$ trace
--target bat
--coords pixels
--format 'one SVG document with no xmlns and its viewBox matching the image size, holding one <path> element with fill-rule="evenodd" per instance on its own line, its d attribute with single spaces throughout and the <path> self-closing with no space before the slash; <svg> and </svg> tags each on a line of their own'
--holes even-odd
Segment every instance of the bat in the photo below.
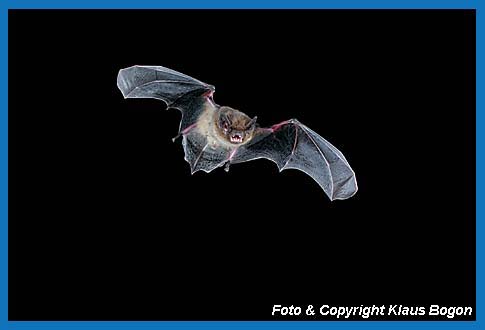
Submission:
<svg viewBox="0 0 485 330">
<path fill-rule="evenodd" d="M 227 106 L 219 106 L 214 101 L 215 87 L 173 70 L 160 66 L 142 66 L 136 65 L 118 71 L 117 85 L 125 98 L 152 98 L 164 101 L 168 108 L 180 109 L 182 115 L 177 136 L 173 138 L 174 143 L 181 135 L 185 159 L 189 163 L 192 174 L 198 171 L 210 172 L 222 166 L 228 171 L 231 164 L 241 163 L 261 158 L 273 161 L 280 171 L 287 169 L 296 169 L 302 171 L 315 180 L 331 200 L 346 199 L 354 195 L 358 190 L 355 174 L 343 154 L 326 140 L 312 130 L 295 119 L 286 120 L 267 128 L 259 127 L 256 117 L 251 118 L 242 112 Z"/>
</svg>

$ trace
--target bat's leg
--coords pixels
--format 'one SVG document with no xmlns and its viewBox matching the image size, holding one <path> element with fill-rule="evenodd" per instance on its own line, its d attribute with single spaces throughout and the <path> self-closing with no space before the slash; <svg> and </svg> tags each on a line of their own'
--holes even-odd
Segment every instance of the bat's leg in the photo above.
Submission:
<svg viewBox="0 0 485 330">
<path fill-rule="evenodd" d="M 175 142 L 180 136 L 185 135 L 191 131 L 192 129 L 196 127 L 196 125 L 195 123 L 191 125 L 186 128 L 180 132 L 173 138 L 172 137 L 172 142 Z"/>
<path fill-rule="evenodd" d="M 227 161 L 225 165 L 224 170 L 227 172 L 229 172 L 230 165 L 230 161 Z"/>
<path fill-rule="evenodd" d="M 225 165 L 224 171 L 229 172 L 229 170 L 232 158 L 233 158 L 236 153 L 238 148 L 237 147 L 233 149 L 230 154 Z"/>
</svg>

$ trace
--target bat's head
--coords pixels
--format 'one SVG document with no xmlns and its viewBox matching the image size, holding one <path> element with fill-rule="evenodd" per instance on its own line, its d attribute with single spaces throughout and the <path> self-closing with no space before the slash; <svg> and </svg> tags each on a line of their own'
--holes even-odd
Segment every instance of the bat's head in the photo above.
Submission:
<svg viewBox="0 0 485 330">
<path fill-rule="evenodd" d="M 217 121 L 217 125 L 220 133 L 227 141 L 233 144 L 240 144 L 248 142 L 252 138 L 256 124 L 257 117 L 251 118 L 245 114 L 237 110 L 225 106 L 220 108 L 219 113 L 219 117 Z"/>
</svg>

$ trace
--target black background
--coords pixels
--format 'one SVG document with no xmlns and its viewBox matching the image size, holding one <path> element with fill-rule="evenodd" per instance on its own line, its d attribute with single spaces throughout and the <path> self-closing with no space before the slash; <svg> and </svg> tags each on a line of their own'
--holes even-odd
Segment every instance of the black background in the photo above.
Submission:
<svg viewBox="0 0 485 330">
<path fill-rule="evenodd" d="M 9 11 L 9 319 L 17 320 L 271 320 L 272 305 L 344 305 L 379 304 L 475 306 L 475 11 L 48 11 Z M 117 70 L 134 64 L 166 66 L 216 86 L 215 102 L 245 111 L 266 126 L 294 117 L 321 134 L 344 153 L 358 176 L 359 193 L 349 200 L 330 202 L 315 182 L 299 171 L 278 172 L 275 164 L 263 160 L 232 166 L 229 174 L 221 170 L 191 175 L 179 142 L 170 142 L 177 132 L 179 113 L 154 100 L 124 100 L 116 85 Z"/>
</svg>

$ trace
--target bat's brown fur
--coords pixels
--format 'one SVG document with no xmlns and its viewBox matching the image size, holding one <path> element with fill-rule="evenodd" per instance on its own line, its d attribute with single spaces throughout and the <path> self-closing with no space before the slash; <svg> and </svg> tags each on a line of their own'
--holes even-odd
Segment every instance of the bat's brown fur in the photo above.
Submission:
<svg viewBox="0 0 485 330">
<path fill-rule="evenodd" d="M 251 118 L 245 114 L 235 109 L 228 107 L 221 107 L 221 114 L 225 113 L 230 120 L 231 122 L 232 129 L 240 131 L 242 131 L 246 130 L 247 126 L 251 120 Z"/>
<path fill-rule="evenodd" d="M 223 106 L 218 109 L 217 113 L 214 117 L 215 123 L 215 127 L 217 128 L 217 132 L 220 137 L 230 142 L 228 135 L 224 133 L 223 129 L 220 125 L 222 118 L 230 123 L 230 127 L 233 132 L 242 132 L 243 141 L 238 144 L 243 144 L 249 142 L 253 136 L 254 131 L 255 127 L 255 119 L 256 118 L 252 119 L 248 116 L 242 112 L 232 108 L 225 106 Z"/>
</svg>

